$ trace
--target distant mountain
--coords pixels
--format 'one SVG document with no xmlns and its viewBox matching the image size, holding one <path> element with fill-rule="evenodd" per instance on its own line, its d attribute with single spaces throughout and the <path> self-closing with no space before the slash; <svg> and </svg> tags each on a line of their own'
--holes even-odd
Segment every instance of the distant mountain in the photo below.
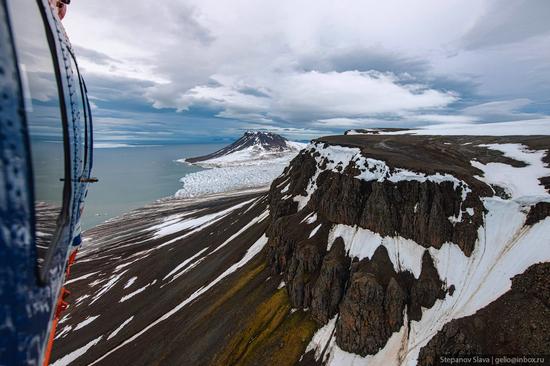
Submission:
<svg viewBox="0 0 550 366">
<path fill-rule="evenodd" d="M 244 135 L 231 144 L 208 155 L 177 160 L 181 162 L 200 166 L 208 169 L 188 174 L 180 180 L 184 187 L 176 192 L 176 197 L 181 198 L 197 197 L 206 194 L 218 193 L 236 190 L 263 187 L 268 187 L 275 178 L 279 176 L 290 162 L 307 144 L 290 141 L 279 135 L 269 132 L 247 131 Z"/>
<path fill-rule="evenodd" d="M 255 131 L 247 131 L 237 140 L 231 144 L 219 150 L 207 155 L 183 159 L 187 163 L 211 167 L 219 167 L 241 165 L 257 165 L 275 159 L 288 161 L 295 156 L 297 152 L 306 146 L 305 144 L 290 141 L 280 135 L 269 132 Z"/>
</svg>

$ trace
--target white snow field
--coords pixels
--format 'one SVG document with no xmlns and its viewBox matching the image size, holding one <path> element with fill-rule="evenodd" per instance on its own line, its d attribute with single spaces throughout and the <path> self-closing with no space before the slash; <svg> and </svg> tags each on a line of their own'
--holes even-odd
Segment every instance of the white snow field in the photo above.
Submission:
<svg viewBox="0 0 550 366">
<path fill-rule="evenodd" d="M 225 155 L 220 157 L 199 162 L 195 164 L 210 169 L 185 175 L 180 181 L 183 185 L 182 189 L 178 190 L 175 195 L 178 198 L 187 198 L 243 189 L 266 186 L 281 174 L 288 164 L 306 144 L 297 142 L 287 141 L 288 150 L 282 151 L 271 151 L 266 149 L 261 145 L 254 145 Z M 180 159 L 179 162 L 186 163 L 185 159 Z"/>
<path fill-rule="evenodd" d="M 516 168 L 506 164 L 500 163 L 488 163 L 486 165 L 476 161 L 471 162 L 472 166 L 478 168 L 484 172 L 484 177 L 479 178 L 489 184 L 495 184 L 503 187 L 512 198 L 533 195 L 547 195 L 546 191 L 537 179 L 525 179 L 525 177 L 541 177 L 550 175 L 550 168 L 546 168 L 542 160 L 545 153 L 544 151 L 533 151 L 521 144 L 488 144 L 483 146 L 503 152 L 505 156 L 524 162 L 529 165 L 520 168 Z"/>
<path fill-rule="evenodd" d="M 460 136 L 507 136 L 546 135 L 550 134 L 550 118 L 542 118 L 538 119 L 490 123 L 454 124 L 438 124 L 419 127 L 415 129 L 396 131 L 380 131 L 376 128 L 364 129 L 365 133 L 357 130 L 352 130 L 348 131 L 348 135 L 355 135 L 367 133 L 375 133 L 391 135 L 398 134 L 433 135 Z"/>
<path fill-rule="evenodd" d="M 294 156 L 294 155 L 285 162 L 281 163 L 273 162 L 260 165 L 242 166 L 215 168 L 189 174 L 179 180 L 184 186 L 174 194 L 178 198 L 190 198 L 202 196 L 215 193 L 219 193 L 236 190 L 267 186 L 282 173 L 287 164 Z"/>
<path fill-rule="evenodd" d="M 510 191 L 512 198 L 507 201 L 498 197 L 481 198 L 487 211 L 483 226 L 478 229 L 478 239 L 473 253 L 468 258 L 455 243 L 444 243 L 441 249 L 429 248 L 429 252 L 441 279 L 448 286 L 455 285 L 455 292 L 436 302 L 432 308 L 423 310 L 421 321 L 412 321 L 408 330 L 406 320 L 399 332 L 394 333 L 387 343 L 377 354 L 364 357 L 343 351 L 335 342 L 334 329 L 338 315 L 322 328 L 318 330 L 308 346 L 307 351 L 314 350 L 316 359 L 335 366 L 415 365 L 421 348 L 449 321 L 471 315 L 498 298 L 511 288 L 511 277 L 522 273 L 533 264 L 550 261 L 550 217 L 530 226 L 524 226 L 529 208 L 538 202 L 550 202 L 550 196 L 541 185 L 538 178 L 550 175 L 550 171 L 541 160 L 543 156 L 542 152 L 529 150 L 521 144 L 491 144 L 489 148 L 503 151 L 507 156 L 526 162 L 528 166 L 515 168 L 506 164 L 492 163 L 485 165 L 478 162 L 472 163 L 484 171 L 485 176 L 479 178 L 490 183 L 498 183 Z M 351 257 L 370 258 L 379 245 L 385 246 L 396 271 L 408 270 L 417 278 L 420 274 L 423 253 L 426 249 L 414 241 L 397 236 L 385 237 L 366 229 L 344 225 L 333 225 L 327 245 L 329 249 L 336 237 L 343 237 L 347 252 Z M 428 176 L 413 172 L 398 171 L 388 172 L 383 162 L 358 157 L 354 149 L 333 146 L 325 148 L 321 145 L 310 145 L 309 150 L 317 152 L 333 161 L 325 168 L 337 172 L 335 167 L 341 164 L 345 166 L 352 160 L 367 169 L 356 179 L 375 180 L 416 180 L 453 181 L 456 187 L 463 186 L 463 199 L 470 191 L 466 184 L 453 177 L 444 175 Z M 315 179 L 311 180 L 306 196 L 292 197 L 303 207 L 316 188 Z"/>
</svg>

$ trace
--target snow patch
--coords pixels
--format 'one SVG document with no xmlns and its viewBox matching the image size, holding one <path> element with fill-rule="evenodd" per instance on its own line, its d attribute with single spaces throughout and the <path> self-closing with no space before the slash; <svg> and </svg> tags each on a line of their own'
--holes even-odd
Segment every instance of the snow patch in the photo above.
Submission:
<svg viewBox="0 0 550 366">
<path fill-rule="evenodd" d="M 426 249 L 414 241 L 399 236 L 391 237 L 383 237 L 379 234 L 356 226 L 351 226 L 339 224 L 334 226 L 329 233 L 327 252 L 331 249 L 332 245 L 337 238 L 341 237 L 344 241 L 346 251 L 351 258 L 356 257 L 360 260 L 364 258 L 371 258 L 376 250 L 380 246 L 384 246 L 393 265 L 395 271 L 408 271 L 412 273 L 416 279 L 420 277 L 422 262 L 422 257 Z"/>
<path fill-rule="evenodd" d="M 103 337 L 104 336 L 101 336 L 97 338 L 88 343 L 84 346 L 64 356 L 53 363 L 49 366 L 64 366 L 68 365 L 83 355 L 91 348 L 100 342 Z"/>
<path fill-rule="evenodd" d="M 78 306 L 81 302 L 87 298 L 92 297 L 88 294 L 84 294 L 86 295 L 83 295 L 79 297 L 75 300 L 75 306 Z"/>
<path fill-rule="evenodd" d="M 72 329 L 73 327 L 69 325 L 70 326 L 66 326 L 58 333 L 57 333 L 54 339 L 57 339 L 65 337 Z"/>
<path fill-rule="evenodd" d="M 317 361 L 319 361 L 321 357 L 323 352 L 333 337 L 337 318 L 336 314 L 329 322 L 322 327 L 316 331 L 306 349 L 305 353 L 312 351 L 316 352 L 314 356 Z M 325 359 L 322 361 L 326 361 L 326 357 Z"/>
<path fill-rule="evenodd" d="M 299 223 L 303 223 L 305 222 L 308 224 L 312 224 L 316 222 L 317 220 L 317 214 L 314 212 L 313 212 L 309 214 Z"/>
<path fill-rule="evenodd" d="M 182 268 L 185 269 L 188 265 L 188 264 L 192 262 L 198 257 L 204 253 L 210 247 L 206 247 L 191 257 L 187 259 L 177 266 L 162 279 L 165 280 L 174 275 L 176 275 L 176 278 L 180 276 L 181 274 L 178 275 L 178 270 L 179 272 Z"/>
<path fill-rule="evenodd" d="M 311 238 L 317 233 L 320 228 L 321 228 L 322 224 L 320 224 L 314 228 L 309 235 L 309 238 Z"/>
<path fill-rule="evenodd" d="M 65 281 L 65 285 L 67 285 L 71 283 L 77 282 L 77 281 L 85 279 L 90 277 L 100 272 L 98 271 L 96 272 L 89 273 L 84 275 L 70 280 L 66 282 Z"/>
<path fill-rule="evenodd" d="M 84 321 L 80 322 L 74 329 L 74 331 L 78 330 L 88 325 L 93 322 L 93 321 L 99 317 L 99 315 L 97 316 L 87 317 Z"/>
<path fill-rule="evenodd" d="M 134 316 L 131 316 L 130 318 L 125 321 L 110 334 L 107 339 L 108 340 L 116 336 L 129 322 L 133 320 Z"/>
<path fill-rule="evenodd" d="M 550 196 L 539 180 L 540 177 L 550 176 L 550 168 L 547 168 L 542 160 L 546 152 L 543 150 L 538 151 L 530 150 L 524 145 L 520 144 L 489 144 L 485 145 L 480 145 L 495 150 L 501 151 L 507 157 L 524 162 L 529 165 L 522 167 L 514 167 L 507 164 L 499 163 L 490 163 L 486 164 L 476 161 L 472 161 L 471 165 L 478 168 L 484 172 L 484 176 L 477 178 L 489 184 L 494 184 L 503 187 L 510 194 L 512 199 L 524 196 Z"/>
<path fill-rule="evenodd" d="M 209 254 L 213 254 L 215 253 L 224 247 L 247 230 L 254 225 L 264 220 L 269 217 L 269 211 L 267 210 L 261 214 L 257 217 L 252 220 L 244 226 L 241 229 L 226 240 L 213 251 Z"/>
<path fill-rule="evenodd" d="M 124 302 L 140 293 L 144 291 L 149 287 L 153 285 L 158 281 L 156 280 L 154 280 L 154 281 L 136 290 L 129 294 L 122 297 L 119 301 L 119 303 L 120 303 Z"/>
<path fill-rule="evenodd" d="M 124 287 L 124 289 L 126 289 L 133 285 L 133 283 L 137 280 L 137 276 L 133 276 L 135 277 L 130 278 L 127 282 Z"/>
<path fill-rule="evenodd" d="M 90 304 L 92 304 L 98 300 L 100 298 L 107 292 L 116 285 L 118 281 L 122 276 L 124 274 L 128 271 L 126 270 L 122 272 L 111 276 L 106 284 L 101 287 L 99 291 L 95 294 Z"/>
</svg>

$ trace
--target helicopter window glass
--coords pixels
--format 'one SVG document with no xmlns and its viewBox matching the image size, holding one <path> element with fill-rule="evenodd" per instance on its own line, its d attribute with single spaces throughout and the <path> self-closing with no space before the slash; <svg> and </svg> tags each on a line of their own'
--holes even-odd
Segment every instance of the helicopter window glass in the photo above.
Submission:
<svg viewBox="0 0 550 366">
<path fill-rule="evenodd" d="M 62 212 L 65 184 L 65 158 L 64 145 L 65 141 L 58 84 L 50 47 L 46 34 L 43 19 L 36 0 L 8 0 L 8 6 L 20 70 L 30 142 L 33 177 L 35 213 L 35 232 L 39 267 L 41 267 L 48 254 L 48 248 L 53 249 L 58 241 L 58 235 L 64 219 Z"/>
<path fill-rule="evenodd" d="M 75 104 L 73 107 L 73 112 L 76 119 L 78 125 L 79 137 L 79 143 L 81 146 L 83 152 L 81 156 L 85 157 L 86 145 L 86 126 L 87 114 L 85 108 L 85 102 L 79 71 L 73 55 L 71 55 L 70 59 L 73 72 L 76 93 L 74 98 Z M 79 171 L 80 175 L 84 175 L 85 162 L 83 158 L 80 162 Z"/>
<path fill-rule="evenodd" d="M 88 171 L 85 173 L 89 175 L 91 168 L 92 153 L 91 149 L 93 144 L 92 139 L 92 129 L 91 122 L 92 114 L 91 116 L 90 104 L 87 95 L 87 91 L 86 84 L 81 76 L 81 83 L 85 104 L 86 119 L 85 132 L 86 141 L 85 142 L 85 167 Z"/>
</svg>

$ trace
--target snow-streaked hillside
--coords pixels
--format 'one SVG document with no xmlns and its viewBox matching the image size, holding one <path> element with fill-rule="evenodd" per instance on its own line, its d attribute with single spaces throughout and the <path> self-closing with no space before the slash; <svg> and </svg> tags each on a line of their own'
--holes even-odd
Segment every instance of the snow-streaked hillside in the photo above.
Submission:
<svg viewBox="0 0 550 366">
<path fill-rule="evenodd" d="M 269 185 L 276 177 L 280 175 L 285 167 L 306 144 L 290 141 L 278 135 L 270 133 L 257 131 L 247 131 L 243 136 L 230 145 L 211 154 L 201 157 L 180 159 L 179 162 L 193 164 L 210 169 L 190 174 L 182 178 L 183 188 L 176 193 L 176 197 L 181 198 L 195 197 L 206 194 L 223 192 Z"/>
<path fill-rule="evenodd" d="M 55 365 L 166 364 L 244 365 L 334 365 L 343 366 L 404 365 L 433 365 L 440 355 L 489 354 L 541 354 L 550 349 L 548 308 L 550 265 L 550 136 L 477 136 L 359 135 L 324 137 L 305 147 L 273 182 L 269 191 L 242 192 L 160 202 L 106 223 L 87 233 L 85 246 L 73 268 L 68 287 L 73 294 L 72 305 L 61 321 L 53 357 Z M 237 169 L 233 166 L 206 170 L 210 172 Z"/>
</svg>

